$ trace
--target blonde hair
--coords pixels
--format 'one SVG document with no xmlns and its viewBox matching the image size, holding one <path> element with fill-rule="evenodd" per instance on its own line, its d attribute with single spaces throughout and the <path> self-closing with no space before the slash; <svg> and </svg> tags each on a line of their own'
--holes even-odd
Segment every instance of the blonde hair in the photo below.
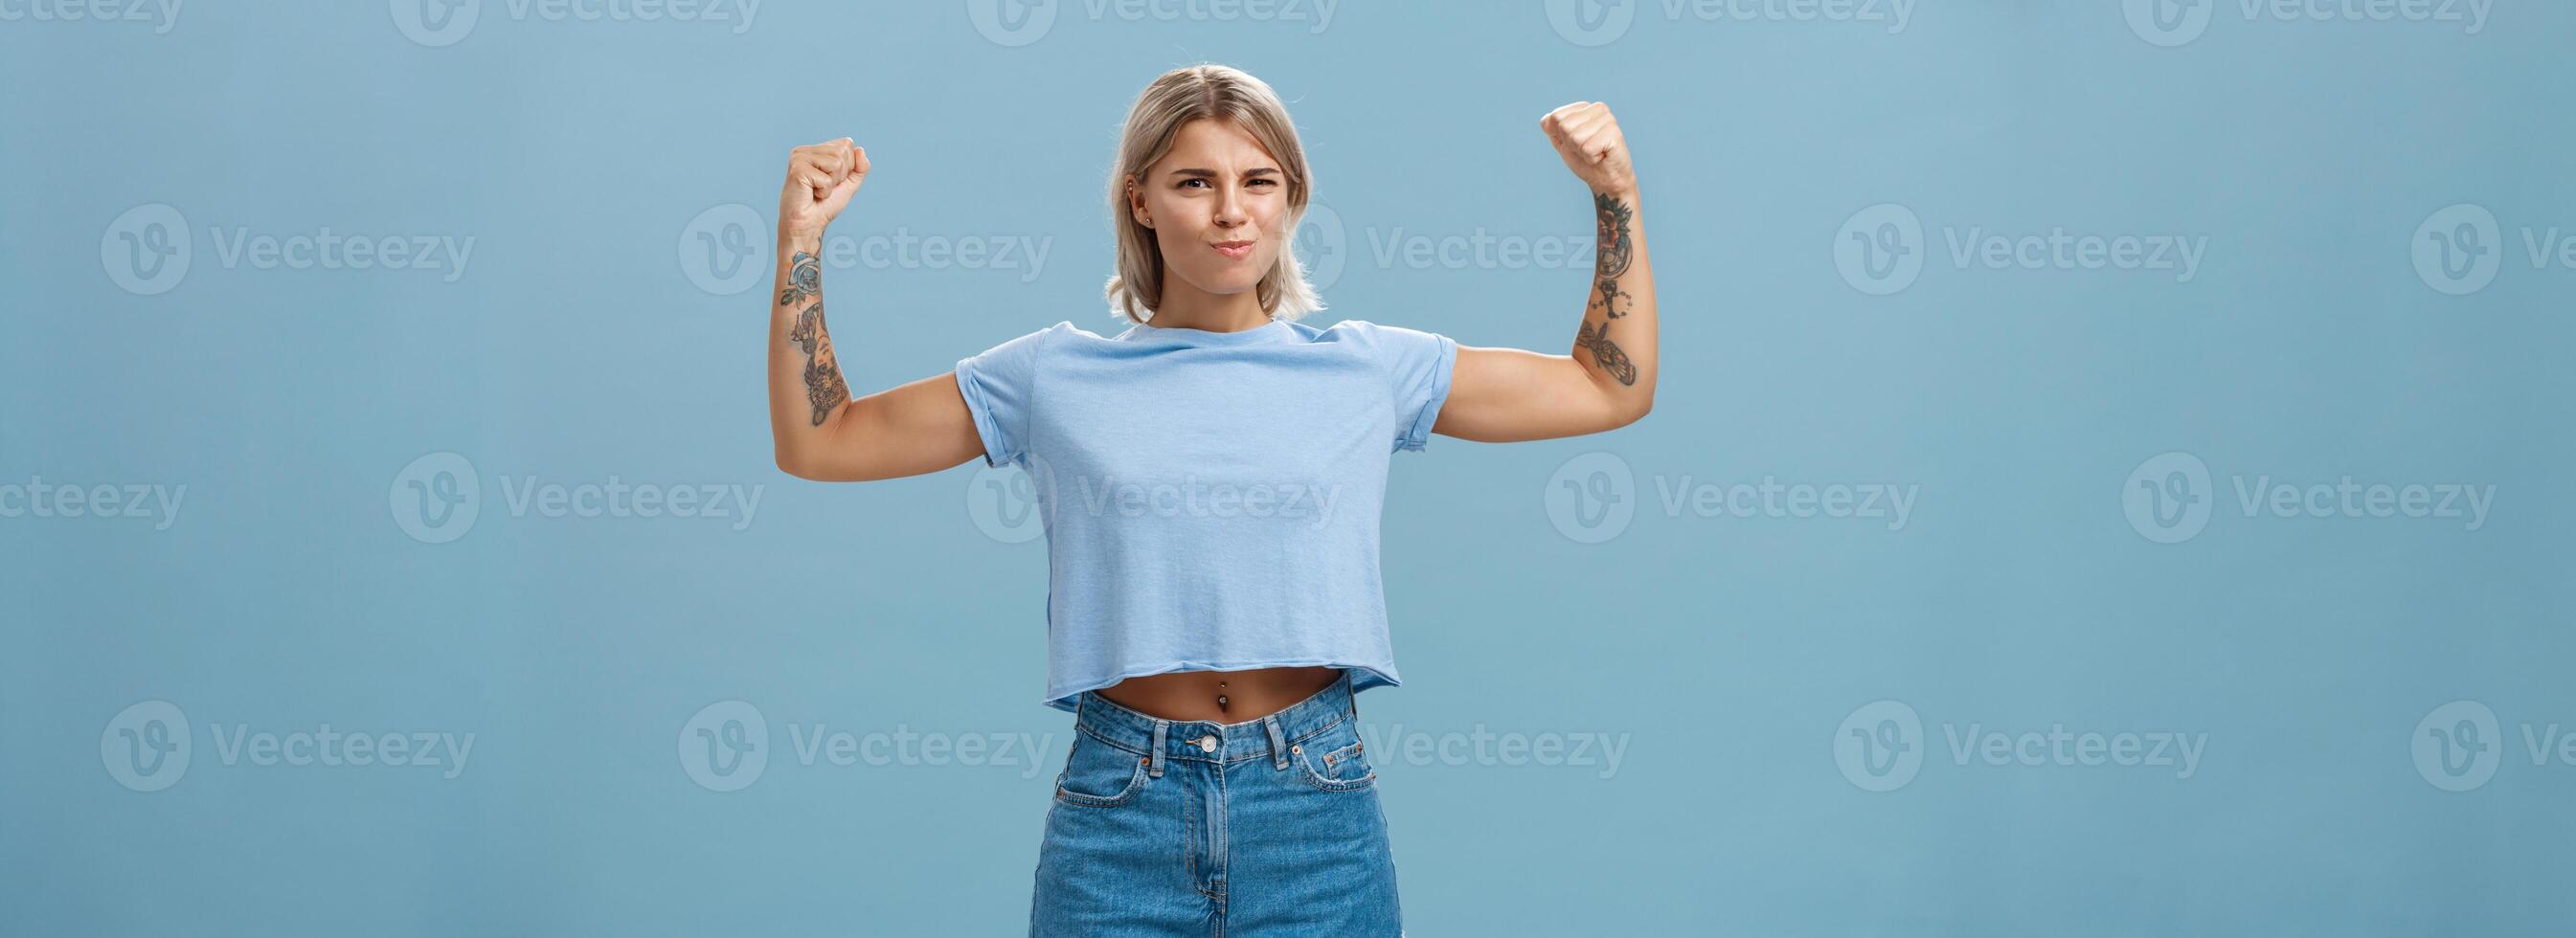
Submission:
<svg viewBox="0 0 2576 938">
<path fill-rule="evenodd" d="M 1150 319 L 1161 298 L 1166 265 L 1151 229 L 1138 222 L 1130 209 L 1128 178 L 1142 178 L 1148 168 L 1168 154 L 1180 127 L 1199 119 L 1228 119 L 1251 135 L 1280 165 L 1286 177 L 1291 243 L 1280 248 L 1275 266 L 1260 280 L 1255 291 L 1260 305 L 1273 319 L 1292 321 L 1323 307 L 1294 253 L 1292 238 L 1310 201 L 1311 181 L 1302 146 L 1282 101 L 1266 83 L 1243 71 L 1222 65 L 1202 64 L 1167 71 L 1147 86 L 1129 112 L 1108 184 L 1117 256 L 1116 269 L 1104 288 L 1113 315 L 1137 323 Z"/>
</svg>

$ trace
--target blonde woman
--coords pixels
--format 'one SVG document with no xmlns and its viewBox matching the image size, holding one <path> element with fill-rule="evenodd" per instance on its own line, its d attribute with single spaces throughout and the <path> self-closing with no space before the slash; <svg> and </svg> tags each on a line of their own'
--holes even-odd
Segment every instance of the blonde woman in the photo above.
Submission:
<svg viewBox="0 0 2576 938">
<path fill-rule="evenodd" d="M 1590 192 L 1600 238 L 1596 266 L 1584 285 L 1570 354 L 1465 346 L 1437 333 L 1355 319 L 1316 329 L 1301 319 L 1321 306 L 1290 247 L 1314 182 L 1282 100 L 1263 82 L 1234 68 L 1199 64 L 1156 77 L 1130 109 L 1107 191 L 1118 258 L 1106 297 L 1122 330 L 1104 336 L 1063 321 L 960 360 L 954 370 L 852 399 L 825 329 L 818 258 L 825 229 L 857 192 L 871 164 L 851 138 L 794 149 L 782 197 L 769 366 L 776 463 L 811 480 L 876 480 L 935 472 L 982 455 L 989 466 L 1020 465 L 1033 480 L 1051 556 L 1047 705 L 1076 714 L 1074 740 L 1056 783 L 1035 873 L 1032 935 L 1399 935 L 1396 876 L 1372 761 L 1357 730 L 1356 693 L 1399 683 L 1388 634 L 1377 550 L 1384 484 L 1393 451 L 1423 449 L 1430 433 L 1486 443 L 1564 437 L 1617 429 L 1649 413 L 1656 379 L 1657 309 L 1630 155 L 1606 105 L 1580 101 L 1546 113 L 1540 129 Z"/>
</svg>

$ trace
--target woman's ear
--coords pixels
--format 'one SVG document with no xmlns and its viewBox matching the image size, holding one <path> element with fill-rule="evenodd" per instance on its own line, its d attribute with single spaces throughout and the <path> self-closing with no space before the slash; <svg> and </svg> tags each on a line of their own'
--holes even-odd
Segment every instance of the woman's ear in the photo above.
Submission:
<svg viewBox="0 0 2576 938">
<path fill-rule="evenodd" d="M 1133 176 L 1128 176 L 1127 180 L 1126 193 L 1132 216 L 1138 223 L 1149 229 L 1153 228 L 1153 223 L 1143 201 Z"/>
</svg>

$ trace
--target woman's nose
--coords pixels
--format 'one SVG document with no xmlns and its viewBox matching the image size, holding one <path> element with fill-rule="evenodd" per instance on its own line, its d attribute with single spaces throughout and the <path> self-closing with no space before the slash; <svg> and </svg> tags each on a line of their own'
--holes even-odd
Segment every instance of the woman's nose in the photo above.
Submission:
<svg viewBox="0 0 2576 938">
<path fill-rule="evenodd" d="M 1219 197 L 1215 210 L 1214 220 L 1219 226 L 1231 228 L 1240 226 L 1248 220 L 1244 207 L 1242 193 L 1239 188 L 1227 188 Z"/>
</svg>

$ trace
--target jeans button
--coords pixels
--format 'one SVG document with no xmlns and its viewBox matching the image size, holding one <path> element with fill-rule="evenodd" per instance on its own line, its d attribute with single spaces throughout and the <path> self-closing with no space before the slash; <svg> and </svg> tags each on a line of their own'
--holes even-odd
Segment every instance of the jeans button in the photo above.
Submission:
<svg viewBox="0 0 2576 938">
<path fill-rule="evenodd" d="M 1204 753 L 1214 753 L 1218 747 L 1218 740 L 1212 735 L 1206 735 L 1197 741 L 1199 746 Z"/>
</svg>

